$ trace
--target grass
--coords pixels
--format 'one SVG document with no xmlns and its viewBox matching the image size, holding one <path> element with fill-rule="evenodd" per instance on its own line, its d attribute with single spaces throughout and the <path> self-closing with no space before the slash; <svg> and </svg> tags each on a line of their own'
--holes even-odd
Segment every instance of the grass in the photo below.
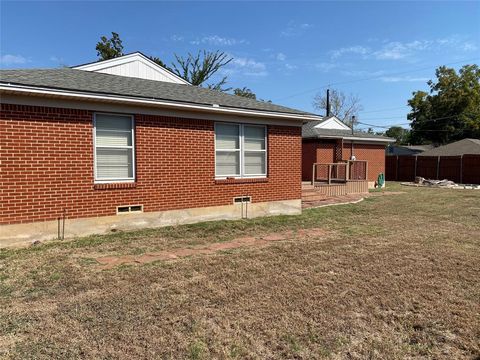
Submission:
<svg viewBox="0 0 480 360">
<path fill-rule="evenodd" d="M 404 194 L 371 197 L 358 204 L 306 210 L 301 216 L 284 216 L 228 222 L 216 222 L 86 237 L 69 242 L 55 242 L 25 249 L 0 251 L 0 358 L 13 359 L 133 358 L 200 359 L 288 358 L 305 359 L 319 358 L 398 359 L 410 358 L 477 359 L 480 355 L 480 238 L 480 191 L 413 188 L 388 183 L 390 189 Z M 230 240 L 239 237 L 318 227 L 326 230 L 325 236 L 276 242 L 265 248 L 238 249 L 206 256 L 195 256 L 171 262 L 160 261 L 143 266 L 124 266 L 102 271 L 95 260 L 98 256 L 136 254 Z"/>
</svg>

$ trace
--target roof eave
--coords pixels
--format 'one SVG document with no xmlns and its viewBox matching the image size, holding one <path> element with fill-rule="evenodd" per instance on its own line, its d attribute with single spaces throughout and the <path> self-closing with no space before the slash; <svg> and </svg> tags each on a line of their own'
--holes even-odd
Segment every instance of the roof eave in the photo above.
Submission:
<svg viewBox="0 0 480 360">
<path fill-rule="evenodd" d="M 183 103 L 164 100 L 152 99 L 115 95 L 66 90 L 55 89 L 32 86 L 4 83 L 0 83 L 0 92 L 6 92 L 26 95 L 30 95 L 85 100 L 136 105 L 143 105 L 151 107 L 159 107 L 175 109 L 205 112 L 221 114 L 229 114 L 241 116 L 250 116 L 283 119 L 297 120 L 303 122 L 313 120 L 319 120 L 319 117 L 306 115 L 289 113 L 273 112 L 258 110 L 233 108 L 229 107 L 197 104 L 193 103 Z"/>
<path fill-rule="evenodd" d="M 395 142 L 396 140 L 392 138 L 377 138 L 352 136 L 330 135 L 317 135 L 315 136 L 305 136 L 302 138 L 307 139 L 338 139 L 349 140 L 358 141 L 371 142 L 382 143 L 386 143 L 386 144 Z"/>
</svg>

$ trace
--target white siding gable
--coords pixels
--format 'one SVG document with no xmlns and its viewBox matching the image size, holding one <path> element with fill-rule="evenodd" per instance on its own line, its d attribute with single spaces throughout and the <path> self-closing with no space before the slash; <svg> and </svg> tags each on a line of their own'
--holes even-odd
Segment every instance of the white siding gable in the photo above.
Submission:
<svg viewBox="0 0 480 360">
<path fill-rule="evenodd" d="M 137 52 L 116 58 L 73 67 L 74 69 L 97 72 L 123 76 L 139 78 L 158 81 L 182 84 L 189 84 L 188 82 L 149 59 L 140 53 Z"/>
<path fill-rule="evenodd" d="M 326 120 L 315 126 L 315 128 L 331 129 L 340 130 L 351 130 L 351 128 L 349 127 L 337 118 L 334 116 L 331 117 L 326 119 Z"/>
</svg>

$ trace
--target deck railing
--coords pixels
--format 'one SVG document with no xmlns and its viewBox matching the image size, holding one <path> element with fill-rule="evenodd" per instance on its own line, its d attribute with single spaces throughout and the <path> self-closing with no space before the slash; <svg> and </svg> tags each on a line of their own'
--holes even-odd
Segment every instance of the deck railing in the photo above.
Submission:
<svg viewBox="0 0 480 360">
<path fill-rule="evenodd" d="M 368 162 L 365 160 L 349 160 L 344 162 L 330 163 L 313 163 L 312 180 L 312 185 L 314 186 L 318 183 L 326 184 L 345 183 L 348 181 L 366 181 L 368 177 L 367 171 L 368 167 Z"/>
</svg>

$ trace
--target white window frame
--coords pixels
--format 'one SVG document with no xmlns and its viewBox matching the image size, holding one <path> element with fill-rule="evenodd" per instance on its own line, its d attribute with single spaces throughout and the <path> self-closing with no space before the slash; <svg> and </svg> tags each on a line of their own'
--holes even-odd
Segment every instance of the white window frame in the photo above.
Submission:
<svg viewBox="0 0 480 360">
<path fill-rule="evenodd" d="M 214 131 L 214 155 L 215 177 L 216 179 L 237 178 L 266 178 L 268 173 L 268 129 L 266 125 L 261 125 L 245 123 L 216 122 L 215 122 Z M 239 128 L 239 149 L 216 149 L 217 124 L 232 125 L 237 125 Z M 239 168 L 240 174 L 217 175 L 217 151 L 220 152 L 239 152 L 239 162 L 240 160 Z M 246 150 L 244 143 L 244 126 L 251 127 L 256 127 L 263 128 L 265 136 L 264 138 L 265 144 L 265 149 L 259 150 Z M 265 174 L 245 174 L 244 163 L 244 156 L 245 152 L 260 152 L 265 153 Z"/>
<path fill-rule="evenodd" d="M 94 164 L 94 183 L 98 184 L 105 183 L 128 183 L 135 182 L 136 171 L 135 154 L 135 120 L 133 115 L 128 114 L 116 113 L 111 113 L 100 112 L 94 113 L 93 120 L 93 142 Z M 99 146 L 99 148 L 126 149 L 132 149 L 132 177 L 126 178 L 97 178 L 97 158 L 96 129 L 96 115 L 105 115 L 126 117 L 130 117 L 131 121 L 131 135 L 132 137 L 131 146 Z"/>
</svg>

